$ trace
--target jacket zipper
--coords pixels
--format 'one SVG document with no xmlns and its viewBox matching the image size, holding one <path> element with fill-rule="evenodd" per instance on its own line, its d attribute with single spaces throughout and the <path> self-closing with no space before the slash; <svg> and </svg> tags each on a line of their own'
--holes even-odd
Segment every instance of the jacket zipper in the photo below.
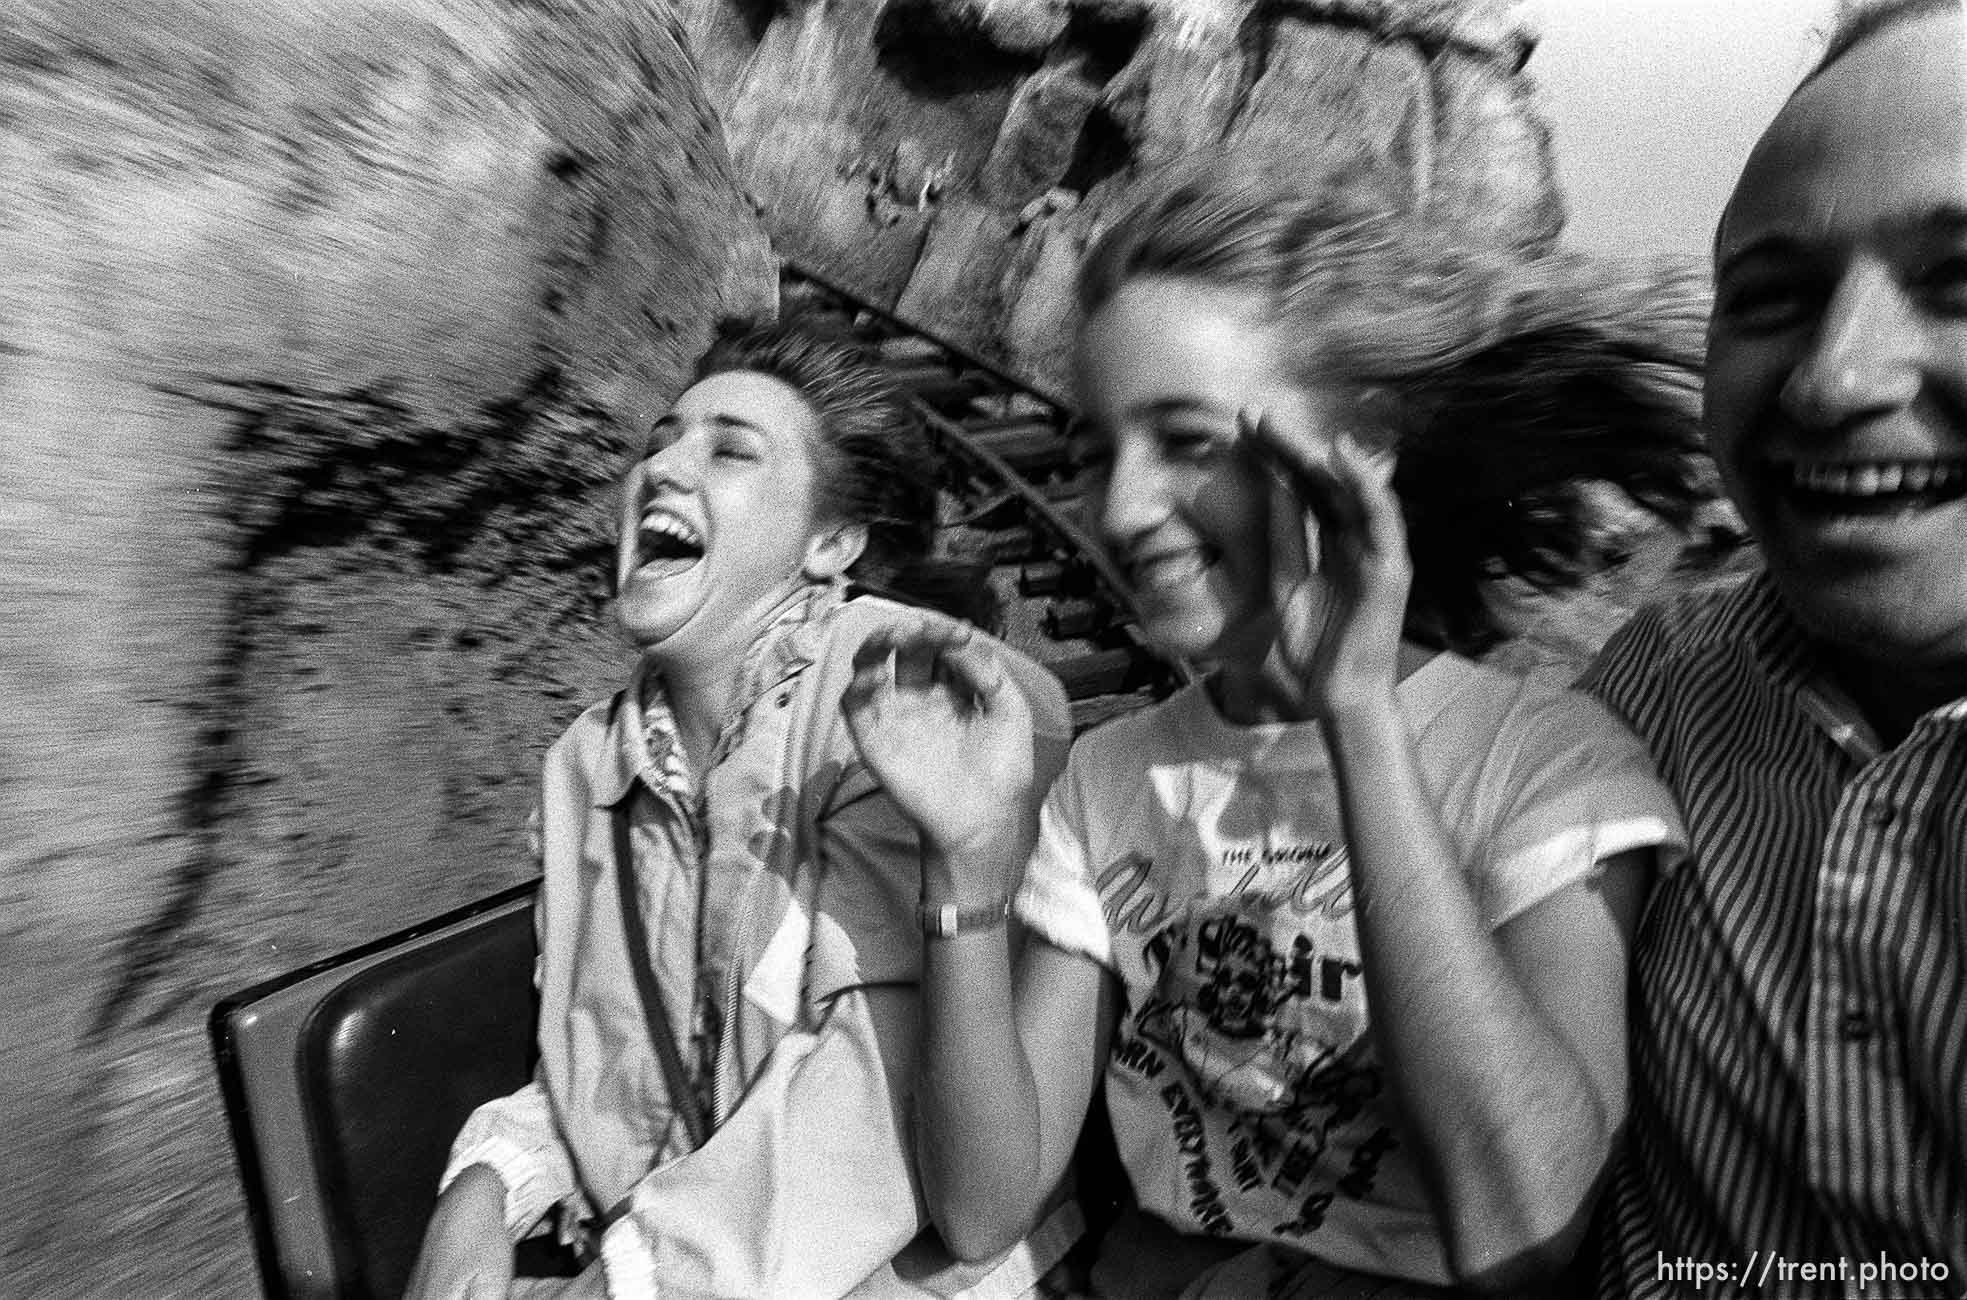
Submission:
<svg viewBox="0 0 1967 1300">
<path fill-rule="evenodd" d="M 760 877 L 755 873 L 746 883 L 740 899 L 740 908 L 731 946 L 728 954 L 720 1037 L 716 1050 L 711 1082 L 713 1130 L 722 1124 L 728 1115 L 730 1081 L 736 1070 L 736 1046 L 743 956 L 748 952 L 755 920 L 753 903 Z"/>
</svg>

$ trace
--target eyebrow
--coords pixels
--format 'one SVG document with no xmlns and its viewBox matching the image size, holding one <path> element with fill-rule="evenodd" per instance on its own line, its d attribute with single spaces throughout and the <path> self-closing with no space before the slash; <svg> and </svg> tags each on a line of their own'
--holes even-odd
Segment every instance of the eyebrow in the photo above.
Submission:
<svg viewBox="0 0 1967 1300">
<path fill-rule="evenodd" d="M 1871 229 L 1911 239 L 1960 238 L 1967 235 L 1967 204 L 1938 203 L 1888 216 L 1871 224 Z M 1810 249 L 1816 242 L 1792 231 L 1776 230 L 1760 236 L 1744 247 L 1729 254 L 1716 264 L 1716 279 L 1723 278 L 1746 263 L 1777 259 Z M 1726 214 L 1716 233 L 1717 247 L 1725 234 Z"/>
<path fill-rule="evenodd" d="M 1744 248 L 1735 250 L 1717 263 L 1715 273 L 1716 281 L 1724 279 L 1744 266 L 1766 261 L 1775 261 L 1799 252 L 1804 246 L 1804 241 L 1788 233 L 1777 232 L 1760 236 Z"/>
<path fill-rule="evenodd" d="M 1160 397 L 1135 407 L 1137 413 L 1150 416 L 1163 416 L 1197 414 L 1220 415 L 1226 409 L 1220 404 L 1206 399 L 1193 397 Z"/>
<path fill-rule="evenodd" d="M 738 415 L 722 412 L 714 412 L 707 417 L 708 422 L 720 428 L 729 429 L 738 429 L 766 436 L 764 427 Z M 673 411 L 665 413 L 650 425 L 651 432 L 676 426 L 680 421 Z"/>
</svg>

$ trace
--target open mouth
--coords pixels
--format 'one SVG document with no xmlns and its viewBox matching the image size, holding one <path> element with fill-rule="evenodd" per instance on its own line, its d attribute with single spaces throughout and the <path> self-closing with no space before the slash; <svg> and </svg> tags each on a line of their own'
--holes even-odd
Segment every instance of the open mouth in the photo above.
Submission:
<svg viewBox="0 0 1967 1300">
<path fill-rule="evenodd" d="M 1775 467 L 1792 502 L 1807 512 L 1826 515 L 1885 515 L 1934 507 L 1967 497 L 1967 458 L 1830 462 L 1797 462 Z"/>
<path fill-rule="evenodd" d="M 679 572 L 692 566 L 702 559 L 705 551 L 702 535 L 693 525 L 675 514 L 662 510 L 651 510 L 642 516 L 637 529 L 637 566 L 659 565 L 665 573 Z"/>
</svg>

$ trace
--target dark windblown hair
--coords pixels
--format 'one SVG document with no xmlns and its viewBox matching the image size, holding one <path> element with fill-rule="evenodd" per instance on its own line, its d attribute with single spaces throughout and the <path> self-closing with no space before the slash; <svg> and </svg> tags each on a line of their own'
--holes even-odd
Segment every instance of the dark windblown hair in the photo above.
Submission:
<svg viewBox="0 0 1967 1300">
<path fill-rule="evenodd" d="M 1685 526 L 1710 489 L 1696 398 L 1706 300 L 1696 278 L 1611 279 L 1572 257 L 1534 258 L 1452 222 L 1403 209 L 1369 174 L 1354 169 L 1314 178 L 1256 155 L 1191 159 L 1137 202 L 1100 236 L 1081 269 L 1079 307 L 1089 318 L 1131 278 L 1157 274 L 1257 294 L 1304 382 L 1352 389 L 1365 425 L 1354 432 L 1398 447 L 1394 486 L 1403 503 L 1413 567 L 1409 635 L 1466 652 L 1485 650 L 1505 634 L 1486 597 L 1490 580 L 1511 576 L 1547 590 L 1575 585 L 1591 571 L 1596 557 L 1589 483 L 1609 483 L 1675 526 Z"/>
<path fill-rule="evenodd" d="M 726 321 L 696 367 L 693 381 L 740 370 L 768 375 L 792 387 L 814 411 L 820 431 L 816 459 L 819 515 L 825 519 L 866 525 L 868 543 L 848 574 L 859 585 L 882 594 L 935 607 L 985 626 L 993 625 L 996 612 L 973 567 L 933 559 L 937 529 L 941 468 L 922 421 L 884 371 L 861 347 L 789 320 L 778 324 Z"/>
</svg>

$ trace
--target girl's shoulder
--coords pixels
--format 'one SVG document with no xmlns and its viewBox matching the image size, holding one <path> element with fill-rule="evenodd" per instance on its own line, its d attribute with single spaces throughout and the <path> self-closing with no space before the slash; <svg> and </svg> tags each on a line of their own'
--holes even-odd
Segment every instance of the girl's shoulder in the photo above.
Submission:
<svg viewBox="0 0 1967 1300">
<path fill-rule="evenodd" d="M 1558 755 L 1601 753 L 1623 759 L 1638 743 L 1622 721 L 1604 704 L 1554 676 L 1517 673 L 1445 653 L 1421 670 L 1430 677 L 1415 693 L 1417 698 L 1409 716 L 1426 748 L 1449 751 L 1461 762 L 1480 754 L 1505 759 L 1514 755 L 1540 764 Z"/>
<path fill-rule="evenodd" d="M 1630 849 L 1652 849 L 1671 862 L 1685 845 L 1676 804 L 1642 743 L 1607 707 L 1557 678 L 1523 675 L 1484 665 L 1470 664 L 1455 674 L 1456 704 L 1442 711 L 1431 753 L 1421 759 L 1443 805 L 1444 824 L 1459 828 L 1484 920 L 1496 927 L 1593 870 L 1595 863 Z"/>
</svg>

